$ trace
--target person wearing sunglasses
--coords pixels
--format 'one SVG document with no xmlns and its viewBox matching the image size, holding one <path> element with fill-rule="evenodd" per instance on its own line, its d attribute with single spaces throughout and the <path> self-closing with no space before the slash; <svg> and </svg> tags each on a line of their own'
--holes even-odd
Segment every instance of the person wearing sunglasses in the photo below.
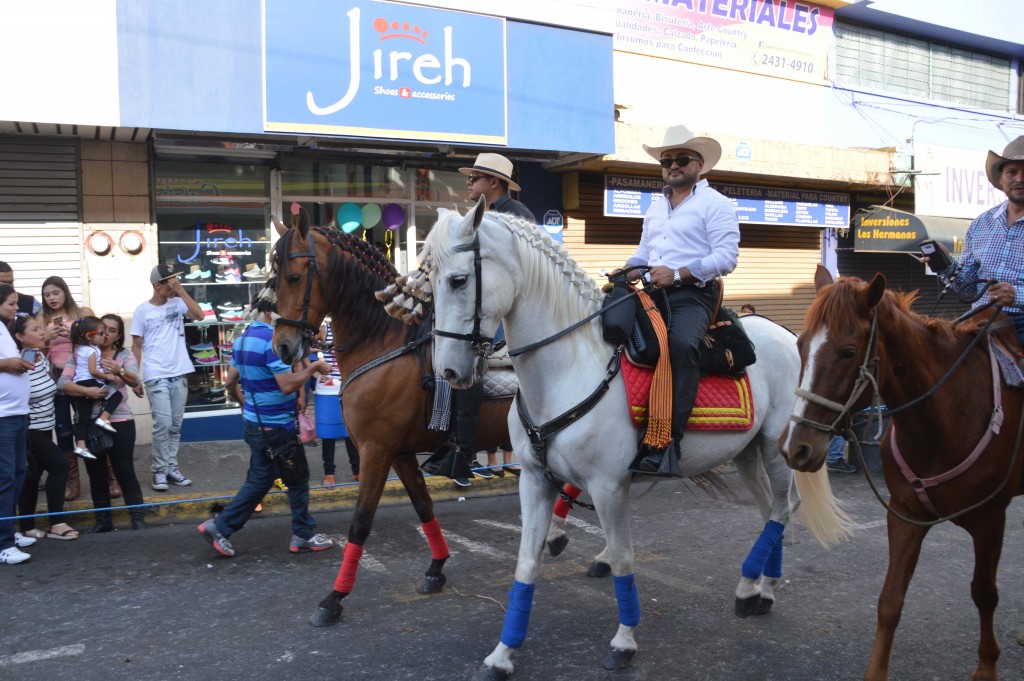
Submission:
<svg viewBox="0 0 1024 681">
<path fill-rule="evenodd" d="M 672 444 L 664 451 L 655 451 L 635 462 L 630 470 L 650 475 L 673 476 L 680 474 L 674 460 L 666 460 L 666 451 L 679 455 L 681 440 L 696 397 L 699 380 L 699 343 L 709 327 L 720 295 L 720 278 L 732 272 L 738 261 L 740 233 L 736 211 L 730 200 L 712 188 L 701 176 L 711 170 L 721 158 L 721 145 L 712 138 L 695 136 L 683 125 L 667 128 L 662 145 L 642 147 L 661 165 L 664 198 L 653 202 L 644 219 L 641 239 L 635 254 L 626 262 L 626 266 L 648 266 L 651 285 L 666 291 L 670 313 L 669 342 L 673 389 Z M 629 278 L 638 279 L 641 272 L 633 271 Z"/>
</svg>

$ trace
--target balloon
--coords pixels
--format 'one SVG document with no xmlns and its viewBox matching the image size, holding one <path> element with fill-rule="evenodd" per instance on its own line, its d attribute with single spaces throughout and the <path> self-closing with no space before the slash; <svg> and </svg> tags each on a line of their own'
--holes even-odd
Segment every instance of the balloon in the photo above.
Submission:
<svg viewBox="0 0 1024 681">
<path fill-rule="evenodd" d="M 380 206 L 374 203 L 367 203 L 362 208 L 362 223 L 367 229 L 371 229 L 381 220 L 382 214 Z"/>
<path fill-rule="evenodd" d="M 297 202 L 292 202 L 290 206 L 290 215 L 298 215 L 300 211 L 301 205 Z"/>
<path fill-rule="evenodd" d="M 339 207 L 337 214 L 337 222 L 340 228 L 346 233 L 351 233 L 360 227 L 363 215 L 361 208 L 357 204 L 351 203 L 345 203 Z"/>
<path fill-rule="evenodd" d="M 389 230 L 396 230 L 401 227 L 405 220 L 405 212 L 401 205 L 395 204 L 387 204 L 384 208 L 382 212 L 383 221 Z"/>
</svg>

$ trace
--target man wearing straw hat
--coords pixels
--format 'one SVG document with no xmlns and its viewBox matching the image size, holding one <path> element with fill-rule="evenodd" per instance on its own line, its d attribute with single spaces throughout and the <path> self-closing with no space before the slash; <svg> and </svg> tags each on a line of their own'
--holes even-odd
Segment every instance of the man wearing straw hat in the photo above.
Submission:
<svg viewBox="0 0 1024 681">
<path fill-rule="evenodd" d="M 1020 136 L 1008 144 L 1001 155 L 989 150 L 986 161 L 986 173 L 991 184 L 1005 193 L 1007 200 L 983 213 L 971 223 L 966 234 L 961 256 L 949 269 L 941 273 L 942 278 L 954 286 L 960 286 L 972 280 L 994 278 L 999 282 L 989 288 L 987 294 L 975 303 L 976 307 L 989 302 L 1003 307 L 1003 312 L 1013 318 L 1019 339 L 1024 346 L 1024 136 Z M 948 253 L 947 249 L 940 243 L 940 247 Z"/>
<path fill-rule="evenodd" d="M 695 400 L 699 381 L 699 343 L 709 327 L 720 295 L 719 278 L 732 272 L 737 263 L 740 234 L 737 216 L 732 202 L 714 189 L 700 176 L 711 170 L 721 158 L 721 145 L 712 138 L 694 136 L 684 125 L 668 127 L 661 145 L 643 147 L 661 166 L 665 186 L 663 190 L 664 199 L 653 202 L 644 219 L 640 245 L 625 266 L 643 265 L 648 267 L 651 285 L 666 291 L 670 314 L 669 340 L 673 393 L 671 443 L 667 449 L 639 456 L 629 470 L 667 477 L 682 476 L 677 461 L 682 437 Z M 629 275 L 635 279 L 639 273 Z"/>
<path fill-rule="evenodd" d="M 469 190 L 469 199 L 474 202 L 482 195 L 486 198 L 488 209 L 496 212 L 510 214 L 536 223 L 535 215 L 522 203 L 510 197 L 509 190 L 520 192 L 520 186 L 512 180 L 513 162 L 498 153 L 481 153 L 477 157 L 473 167 L 463 167 L 458 170 L 467 176 L 467 186 Z"/>
</svg>

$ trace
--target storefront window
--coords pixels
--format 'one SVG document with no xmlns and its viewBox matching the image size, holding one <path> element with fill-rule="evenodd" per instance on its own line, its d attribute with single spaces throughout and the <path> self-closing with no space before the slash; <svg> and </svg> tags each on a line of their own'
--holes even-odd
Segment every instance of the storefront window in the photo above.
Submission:
<svg viewBox="0 0 1024 681">
<path fill-rule="evenodd" d="M 156 164 L 156 198 L 159 259 L 182 273 L 181 283 L 207 315 L 203 321 L 186 323 L 186 342 L 195 370 L 189 377 L 187 409 L 193 411 L 234 405 L 228 398 L 222 381 L 231 361 L 231 350 L 234 340 L 245 328 L 244 318 L 251 300 L 262 287 L 269 275 L 270 234 L 269 229 L 268 168 L 256 165 L 215 164 L 170 162 Z"/>
</svg>

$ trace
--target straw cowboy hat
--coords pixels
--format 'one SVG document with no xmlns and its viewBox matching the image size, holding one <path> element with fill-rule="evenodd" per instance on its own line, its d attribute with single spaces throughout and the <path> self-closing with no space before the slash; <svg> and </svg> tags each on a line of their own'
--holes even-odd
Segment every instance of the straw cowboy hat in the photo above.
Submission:
<svg viewBox="0 0 1024 681">
<path fill-rule="evenodd" d="M 492 153 L 482 153 L 477 156 L 473 167 L 469 168 L 465 167 L 459 168 L 459 172 L 468 175 L 479 173 L 493 176 L 506 181 L 512 191 L 520 191 L 521 187 L 510 178 L 513 170 L 513 165 L 511 161 L 500 154 Z"/>
<path fill-rule="evenodd" d="M 704 160 L 702 172 L 706 173 L 716 165 L 721 157 L 722 152 L 720 143 L 711 137 L 695 137 L 691 131 L 683 125 L 678 125 L 666 128 L 663 143 L 659 146 L 642 145 L 645 151 L 656 160 L 660 161 L 663 151 L 678 149 L 688 149 L 696 152 L 702 156 Z"/>
<path fill-rule="evenodd" d="M 986 161 L 986 172 L 989 180 L 996 188 L 1001 189 L 1000 176 L 1002 170 L 1002 166 L 1009 161 L 1024 161 L 1024 136 L 1020 136 L 1008 144 L 1005 148 L 1001 156 L 990 150 L 988 153 Z"/>
</svg>

